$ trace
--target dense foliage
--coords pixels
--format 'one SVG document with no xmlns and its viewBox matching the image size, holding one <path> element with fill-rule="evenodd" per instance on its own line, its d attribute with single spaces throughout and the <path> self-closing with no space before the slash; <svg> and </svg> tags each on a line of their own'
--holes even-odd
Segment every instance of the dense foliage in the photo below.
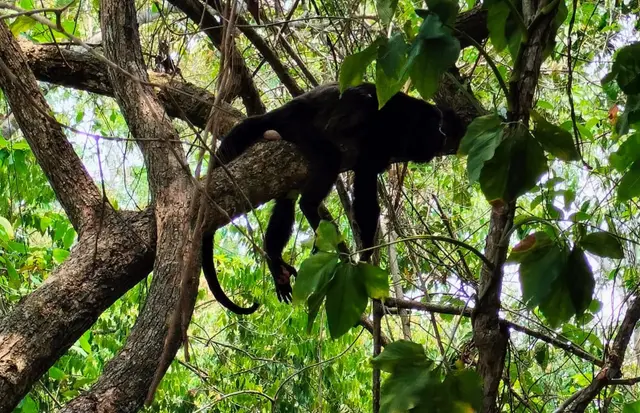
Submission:
<svg viewBox="0 0 640 413">
<path fill-rule="evenodd" d="M 498 403 L 502 411 L 554 411 L 593 380 L 600 370 L 640 281 L 636 259 L 640 237 L 640 55 L 638 2 L 551 0 L 537 18 L 553 13 L 549 42 L 528 122 L 512 117 L 514 104 L 507 88 L 518 79 L 530 28 L 523 20 L 525 1 L 493 0 L 484 2 L 489 40 L 462 48 L 454 22 L 460 11 L 472 9 L 475 2 L 388 0 L 367 1 L 333 0 L 285 3 L 261 2 L 261 22 L 253 28 L 272 43 L 301 86 L 338 80 L 342 88 L 367 80 L 376 82 L 380 106 L 401 89 L 431 100 L 451 64 L 457 63 L 461 76 L 460 88 L 478 99 L 485 111 L 470 124 L 456 156 L 438 158 L 426 166 L 395 165 L 381 178 L 379 194 L 383 211 L 375 265 L 354 262 L 336 250 L 340 238 L 355 252 L 358 246 L 344 208 L 350 197 L 334 192 L 325 202 L 338 227 L 323 222 L 315 239 L 320 252 L 309 258 L 314 236 L 302 216 L 284 258 L 300 268 L 294 288 L 294 307 L 277 302 L 263 259 L 246 235 L 259 242 L 271 205 L 263 206 L 216 233 L 215 261 L 226 291 L 249 300 L 255 296 L 263 304 L 257 315 L 239 318 L 216 305 L 202 281 L 190 329 L 191 358 L 187 362 L 179 352 L 148 410 L 172 412 L 318 411 L 347 412 L 372 411 L 372 370 L 383 371 L 381 411 L 480 411 L 483 400 L 470 319 L 482 269 L 491 208 L 516 201 L 515 220 L 501 241 L 510 248 L 502 286 L 501 325 L 511 331 Z M 53 269 L 65 261 L 77 237 L 4 103 L 0 103 L 0 313 L 6 313 L 49 278 Z M 80 157 L 113 206 L 119 210 L 142 210 L 151 202 L 144 163 L 114 99 L 43 83 L 49 102 Z M 87 390 L 124 343 L 148 294 L 147 279 L 118 300 L 36 384 L 16 412 L 52 411 Z M 138 1 L 143 45 L 151 68 L 160 39 L 167 39 L 183 80 L 210 89 L 218 74 L 219 53 L 195 24 L 167 4 Z M 292 98 L 274 72 L 244 35 L 235 39 L 269 109 Z M 98 2 L 74 2 L 59 15 L 61 29 L 90 43 L 99 40 Z M 372 335 L 357 322 L 371 313 L 371 300 L 389 297 L 417 302 L 402 309 L 388 307 L 382 322 L 382 333 L 391 343 L 373 360 Z M 632 380 L 608 383 L 590 411 L 640 411 L 638 391 Z M 67 42 L 67 37 L 24 14 L 7 20 L 13 33 L 36 43 Z M 199 149 L 190 125 L 174 119 L 195 166 Z M 625 379 L 640 376 L 633 339 L 622 367 Z M 66 6 L 66 2 L 40 3 L 24 0 L 16 4 L 23 10 Z M 351 173 L 342 174 L 339 186 L 350 188 Z M 237 3 L 241 15 L 252 16 Z"/>
</svg>

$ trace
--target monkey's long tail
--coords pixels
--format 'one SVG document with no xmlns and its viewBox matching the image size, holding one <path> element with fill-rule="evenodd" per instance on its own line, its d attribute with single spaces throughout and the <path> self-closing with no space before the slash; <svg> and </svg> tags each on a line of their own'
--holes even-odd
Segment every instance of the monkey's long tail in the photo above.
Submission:
<svg viewBox="0 0 640 413">
<path fill-rule="evenodd" d="M 245 315 L 251 314 L 258 310 L 259 304 L 255 303 L 251 306 L 247 308 L 238 306 L 224 292 L 218 279 L 213 260 L 213 246 L 214 232 L 203 234 L 202 251 L 202 266 L 205 278 L 211 291 L 218 302 L 222 305 L 236 314 Z"/>
</svg>

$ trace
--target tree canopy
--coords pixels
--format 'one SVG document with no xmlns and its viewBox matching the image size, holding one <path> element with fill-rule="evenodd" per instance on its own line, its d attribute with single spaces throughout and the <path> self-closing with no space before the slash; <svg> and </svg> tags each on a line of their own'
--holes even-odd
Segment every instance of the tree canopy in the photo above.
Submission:
<svg viewBox="0 0 640 413">
<path fill-rule="evenodd" d="M 247 412 L 577 412 L 640 411 L 637 324 L 640 317 L 640 275 L 636 258 L 640 237 L 640 47 L 638 1 L 490 0 L 479 2 L 392 0 L 225 1 L 175 0 L 156 2 L 121 0 L 34 2 L 0 2 L 0 412 L 77 412 Z M 373 262 L 356 262 L 362 248 L 352 214 L 353 171 L 344 170 L 322 208 L 323 221 L 315 234 L 298 211 L 294 236 L 285 249 L 285 260 L 298 268 L 291 306 L 277 301 L 265 262 L 262 241 L 273 200 L 301 188 L 308 166 L 293 144 L 261 141 L 225 168 L 214 168 L 212 150 L 230 129 L 247 116 L 263 114 L 324 83 L 337 81 L 342 91 L 365 81 L 375 83 L 380 107 L 399 91 L 454 110 L 466 125 L 462 141 L 448 141 L 439 157 L 427 164 L 393 163 L 377 182 L 382 211 Z M 200 277 L 202 231 L 216 230 L 214 259 L 222 284 L 236 302 L 261 302 L 258 313 L 240 317 L 219 306 Z"/>
</svg>

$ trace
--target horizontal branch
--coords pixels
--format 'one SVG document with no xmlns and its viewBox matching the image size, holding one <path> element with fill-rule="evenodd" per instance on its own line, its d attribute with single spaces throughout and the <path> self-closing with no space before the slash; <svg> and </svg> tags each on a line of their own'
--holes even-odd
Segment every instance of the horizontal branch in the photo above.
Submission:
<svg viewBox="0 0 640 413">
<path fill-rule="evenodd" d="M 594 364 L 598 366 L 602 366 L 604 362 L 565 338 L 561 339 L 555 338 L 508 320 L 500 319 L 500 323 L 507 327 L 538 339 L 570 353 Z M 430 312 L 442 314 L 457 315 L 461 315 L 467 317 L 471 317 L 473 309 L 442 305 L 390 298 L 385 301 L 385 305 L 391 307 Z"/>
</svg>

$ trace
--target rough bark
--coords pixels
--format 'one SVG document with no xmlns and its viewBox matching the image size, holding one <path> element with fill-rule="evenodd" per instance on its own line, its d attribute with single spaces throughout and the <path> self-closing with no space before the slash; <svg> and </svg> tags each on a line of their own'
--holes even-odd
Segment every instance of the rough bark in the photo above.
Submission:
<svg viewBox="0 0 640 413">
<path fill-rule="evenodd" d="M 179 296 L 179 282 L 184 258 L 190 251 L 192 242 L 190 227 L 190 204 L 194 191 L 184 152 L 177 135 L 152 88 L 140 81 L 148 81 L 139 36 L 134 1 L 102 0 L 101 5 L 101 24 L 104 41 L 105 57 L 117 63 L 128 73 L 110 67 L 108 71 L 115 97 L 132 134 L 136 139 L 144 157 L 154 208 L 157 244 L 153 269 L 153 278 L 148 298 L 123 348 L 106 366 L 102 375 L 90 390 L 67 405 L 63 411 L 70 412 L 91 410 L 120 412 L 135 411 L 139 408 L 153 377 L 148 374 L 131 374 L 131 372 L 153 372 L 162 354 L 168 323 Z M 178 350 L 178 342 L 169 349 L 172 355 Z"/>
<path fill-rule="evenodd" d="M 26 56 L 30 67 L 38 80 L 80 90 L 107 96 L 113 96 L 114 92 L 107 71 L 106 64 L 87 52 L 58 48 L 53 45 L 49 46 L 37 45 L 27 40 L 17 40 Z M 188 121 L 200 128 L 204 128 L 216 97 L 206 90 L 189 83 L 182 82 L 168 75 L 148 72 L 151 82 L 158 86 L 157 95 L 165 110 L 169 116 Z M 245 115 L 229 104 L 222 102 L 220 106 L 222 125 L 222 132 L 226 131 Z"/>
<path fill-rule="evenodd" d="M 478 350 L 478 371 L 483 379 L 483 413 L 497 413 L 499 409 L 496 402 L 506 354 L 508 339 L 508 329 L 501 325 L 499 315 L 503 277 L 503 270 L 508 250 L 508 242 L 503 237 L 513 225 L 516 204 L 514 200 L 506 203 L 497 202 L 492 205 L 489 232 L 486 239 L 485 254 L 493 264 L 493 269 L 484 264 L 481 273 L 478 296 L 472 321 L 474 342 Z M 557 12 L 557 7 L 528 26 L 529 37 L 528 42 L 521 45 L 509 86 L 510 120 L 528 124 L 530 110 L 532 106 L 533 96 L 538 83 L 544 50 L 549 41 L 551 31 L 550 26 Z M 536 5 L 538 13 L 542 13 L 543 1 Z"/>
</svg>

